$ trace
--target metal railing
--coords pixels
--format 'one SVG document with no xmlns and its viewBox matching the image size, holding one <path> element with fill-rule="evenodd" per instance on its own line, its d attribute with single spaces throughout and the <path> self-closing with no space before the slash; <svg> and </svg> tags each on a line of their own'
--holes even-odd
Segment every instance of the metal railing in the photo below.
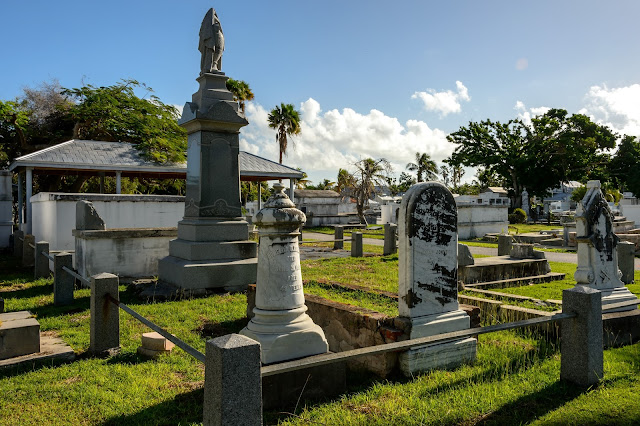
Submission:
<svg viewBox="0 0 640 426">
<path fill-rule="evenodd" d="M 120 301 L 107 294 L 106 297 L 109 301 L 117 306 L 151 329 L 156 332 L 182 349 L 187 353 L 202 363 L 205 363 L 205 354 L 197 350 L 182 340 L 178 338 L 141 315 Z"/>
</svg>

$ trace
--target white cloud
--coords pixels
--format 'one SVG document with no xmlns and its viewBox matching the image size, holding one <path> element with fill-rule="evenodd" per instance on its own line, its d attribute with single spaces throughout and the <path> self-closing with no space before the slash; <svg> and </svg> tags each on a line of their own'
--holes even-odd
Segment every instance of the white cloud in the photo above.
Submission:
<svg viewBox="0 0 640 426">
<path fill-rule="evenodd" d="M 525 58 L 520 58 L 516 61 L 515 68 L 520 71 L 524 70 L 528 68 L 528 60 Z"/>
<path fill-rule="evenodd" d="M 467 103 L 471 99 L 468 93 L 468 89 L 460 81 L 456 81 L 456 85 L 457 93 L 449 90 L 437 92 L 433 89 L 427 89 L 427 91 L 420 92 L 416 92 L 412 95 L 412 99 L 420 99 L 424 104 L 426 110 L 439 112 L 443 117 L 451 113 L 459 113 L 461 110 L 461 101 L 466 101 Z"/>
<path fill-rule="evenodd" d="M 607 125 L 617 132 L 636 136 L 640 136 L 640 84 L 634 84 L 629 86 L 609 89 L 606 85 L 598 86 L 592 86 L 585 97 L 585 107 L 578 112 L 591 116 L 596 122 Z"/>
<path fill-rule="evenodd" d="M 543 106 L 539 107 L 527 108 L 523 102 L 518 100 L 514 108 L 517 112 L 519 118 L 527 125 L 531 123 L 531 118 L 536 116 L 545 114 L 551 108 Z"/>
<path fill-rule="evenodd" d="M 283 161 L 287 165 L 300 168 L 309 174 L 312 181 L 317 182 L 324 178 L 335 179 L 339 168 L 351 169 L 354 162 L 366 157 L 379 158 L 384 157 L 392 163 L 396 175 L 403 171 L 407 163 L 413 161 L 415 152 L 427 152 L 435 161 L 441 161 L 450 155 L 454 146 L 446 140 L 446 133 L 442 130 L 430 128 L 425 122 L 417 120 L 409 120 L 404 124 L 380 111 L 374 109 L 365 115 L 348 108 L 323 112 L 319 103 L 311 98 L 300 104 L 301 126 L 301 134 L 293 138 L 294 143 L 287 150 L 287 154 Z M 253 153 L 278 162 L 278 146 L 275 139 L 275 131 L 269 128 L 267 122 L 268 111 L 256 102 L 247 103 L 246 114 L 250 124 L 241 130 L 240 149 Z"/>
</svg>

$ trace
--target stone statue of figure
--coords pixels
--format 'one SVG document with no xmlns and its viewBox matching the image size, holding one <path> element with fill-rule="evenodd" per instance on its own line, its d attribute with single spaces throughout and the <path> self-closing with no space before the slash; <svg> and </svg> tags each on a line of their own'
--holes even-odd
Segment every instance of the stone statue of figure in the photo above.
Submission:
<svg viewBox="0 0 640 426">
<path fill-rule="evenodd" d="M 217 71 L 221 70 L 221 60 L 224 49 L 224 39 L 221 24 L 215 11 L 212 7 L 204 17 L 199 34 L 199 46 L 198 48 L 201 53 L 201 74 Z"/>
</svg>

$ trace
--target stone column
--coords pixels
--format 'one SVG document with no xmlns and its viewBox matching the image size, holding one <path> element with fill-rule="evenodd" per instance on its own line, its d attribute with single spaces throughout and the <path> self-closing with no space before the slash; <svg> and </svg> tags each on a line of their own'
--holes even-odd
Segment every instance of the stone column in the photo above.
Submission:
<svg viewBox="0 0 640 426">
<path fill-rule="evenodd" d="M 260 372 L 260 344 L 242 335 L 232 334 L 223 336 L 207 341 L 206 346 L 204 397 L 203 425 L 262 425 L 262 384 Z"/>
<path fill-rule="evenodd" d="M 579 285 L 571 289 L 563 290 L 563 297 L 562 312 L 577 313 L 577 317 L 564 320 L 560 323 L 562 340 L 561 349 L 561 380 L 566 380 L 585 387 L 595 385 L 603 376 L 603 331 L 601 297 L 598 291 L 590 287 Z"/>
<path fill-rule="evenodd" d="M 50 274 L 49 259 L 42 254 L 44 251 L 47 255 L 49 252 L 49 243 L 45 241 L 40 241 L 35 244 L 34 263 L 34 279 L 43 278 L 48 278 Z"/>
<path fill-rule="evenodd" d="M 26 173 L 26 221 L 25 234 L 32 234 L 32 207 L 31 200 L 33 188 L 33 168 L 27 168 Z"/>
<path fill-rule="evenodd" d="M 13 221 L 13 214 L 12 207 L 13 203 L 12 190 L 12 173 L 6 170 L 0 170 L 0 249 L 9 247 L 9 238 L 12 233 Z"/>
<path fill-rule="evenodd" d="M 529 195 L 525 188 L 522 193 L 522 208 L 525 213 L 526 213 L 527 217 L 527 222 L 531 222 L 531 217 L 529 203 Z"/>
<path fill-rule="evenodd" d="M 58 306 L 67 305 L 73 303 L 74 297 L 74 290 L 75 278 L 63 269 L 65 267 L 69 269 L 73 269 L 73 256 L 69 253 L 64 252 L 54 255 L 54 278 L 53 291 L 54 305 Z"/>
<path fill-rule="evenodd" d="M 334 250 L 340 249 L 341 251 L 344 247 L 344 227 L 342 226 L 337 226 L 337 224 L 334 228 Z"/>
<path fill-rule="evenodd" d="M 513 239 L 511 235 L 505 234 L 500 234 L 497 236 L 498 242 L 498 256 L 501 256 L 510 255 L 512 243 Z"/>
<path fill-rule="evenodd" d="M 100 356 L 114 354 L 120 351 L 119 328 L 119 307 L 108 300 L 106 296 L 108 295 L 119 301 L 118 278 L 116 275 L 105 273 L 91 276 L 90 316 L 90 342 L 89 353 Z"/>
<path fill-rule="evenodd" d="M 34 259 L 35 247 L 35 237 L 27 233 L 24 237 L 23 247 L 22 264 L 23 267 L 33 267 L 35 258 Z"/>
<path fill-rule="evenodd" d="M 351 257 L 363 257 L 364 254 L 363 249 L 363 236 L 361 232 L 351 232 Z"/>
<path fill-rule="evenodd" d="M 17 221 L 18 229 L 23 231 L 22 224 L 24 220 L 24 208 L 23 199 L 24 197 L 23 192 L 23 188 L 22 173 L 18 172 L 17 180 L 18 188 L 17 194 L 18 200 L 18 216 Z"/>
<path fill-rule="evenodd" d="M 457 211 L 455 201 L 449 190 L 442 184 L 435 182 L 427 182 L 412 186 L 403 197 L 398 220 L 399 248 L 399 315 L 409 319 L 411 323 L 410 339 L 467 329 L 471 326 L 469 316 L 459 308 L 457 297 Z M 472 337 L 451 342 L 418 347 L 400 354 L 400 365 L 403 372 L 408 375 L 435 368 L 453 367 L 475 359 L 477 340 Z"/>
<path fill-rule="evenodd" d="M 630 284 L 634 282 L 634 270 L 635 248 L 635 244 L 631 242 L 625 241 L 620 241 L 617 246 L 618 256 L 618 265 L 621 272 L 622 273 L 621 280 L 624 284 Z"/>
<path fill-rule="evenodd" d="M 328 345 L 322 329 L 307 315 L 302 283 L 298 239 L 298 229 L 306 220 L 305 216 L 283 192 L 284 186 L 276 182 L 273 195 L 256 215 L 256 222 L 260 236 L 258 270 L 254 316 L 249 323 L 240 333 L 259 342 L 261 346 L 261 359 L 264 364 L 268 364 L 328 352 Z"/>
<path fill-rule="evenodd" d="M 383 255 L 387 256 L 393 254 L 397 252 L 396 236 L 397 230 L 397 225 L 391 224 L 384 224 L 384 240 Z"/>
<path fill-rule="evenodd" d="M 116 194 L 121 194 L 121 171 L 116 171 Z"/>
<path fill-rule="evenodd" d="M 601 292 L 603 309 L 610 304 L 638 299 L 631 293 L 621 280 L 622 273 L 618 268 L 618 253 L 617 246 L 620 239 L 613 233 L 613 215 L 600 188 L 600 182 L 596 180 L 587 182 L 587 192 L 576 208 L 576 217 L 578 252 L 578 266 L 574 275 L 577 285 L 586 285 Z M 635 305 L 627 308 L 621 308 L 620 311 L 635 310 Z"/>
</svg>

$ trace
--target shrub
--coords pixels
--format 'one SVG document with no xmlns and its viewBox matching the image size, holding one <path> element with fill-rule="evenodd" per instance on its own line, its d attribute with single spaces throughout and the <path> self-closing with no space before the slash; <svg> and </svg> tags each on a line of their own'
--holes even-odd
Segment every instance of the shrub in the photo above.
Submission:
<svg viewBox="0 0 640 426">
<path fill-rule="evenodd" d="M 508 215 L 508 219 L 510 224 L 520 224 L 525 223 L 527 219 L 527 215 L 525 211 L 524 210 L 520 208 L 516 208 L 512 213 Z"/>
</svg>

